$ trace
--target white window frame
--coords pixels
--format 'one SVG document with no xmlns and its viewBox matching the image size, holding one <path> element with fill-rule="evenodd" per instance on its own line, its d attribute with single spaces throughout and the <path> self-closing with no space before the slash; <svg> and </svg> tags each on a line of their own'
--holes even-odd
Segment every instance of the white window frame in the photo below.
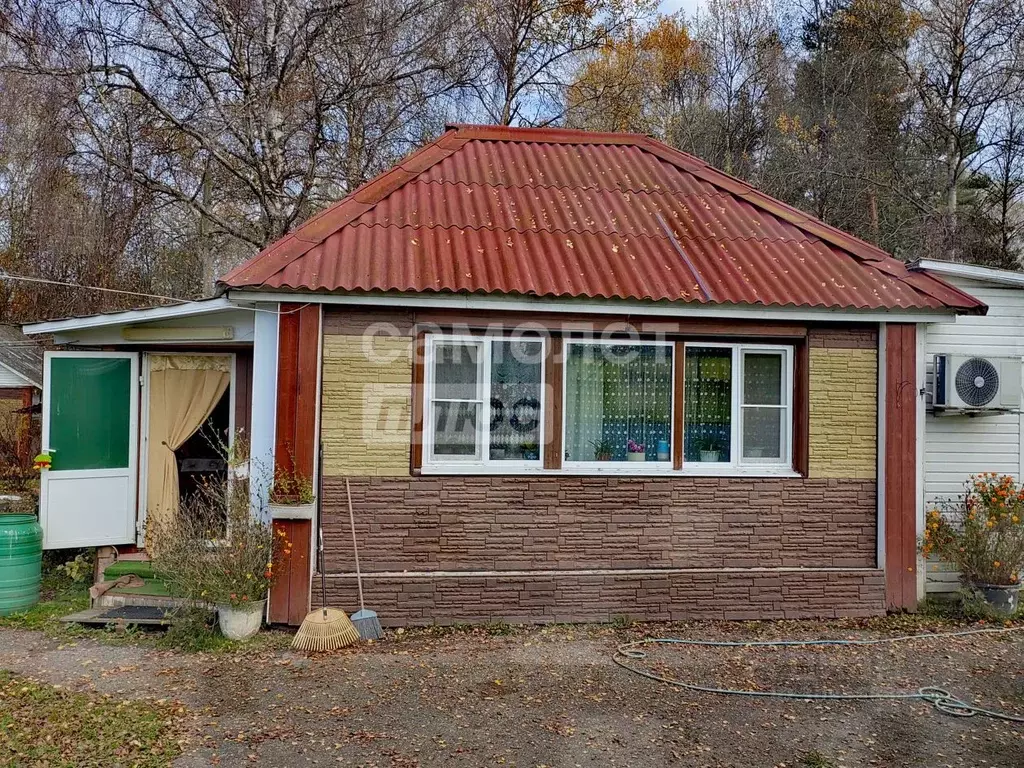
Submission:
<svg viewBox="0 0 1024 768">
<path fill-rule="evenodd" d="M 785 345 L 686 341 L 684 345 L 684 358 L 690 348 L 706 348 L 729 349 L 732 356 L 730 461 L 716 462 L 684 461 L 683 472 L 690 474 L 719 474 L 772 473 L 794 475 L 793 460 L 794 354 L 792 346 Z M 746 353 L 769 353 L 782 355 L 782 403 L 778 406 L 751 405 L 745 407 L 776 407 L 784 411 L 783 428 L 783 449 L 781 458 L 743 458 L 743 421 L 745 409 L 743 401 L 744 362 Z M 686 389 L 684 381 L 683 401 L 680 405 L 685 411 Z"/>
<path fill-rule="evenodd" d="M 678 363 L 675 352 L 675 342 L 670 341 L 639 339 L 567 339 L 563 344 L 564 357 L 562 383 L 561 412 L 562 446 L 563 454 L 562 469 L 570 471 L 583 471 L 596 473 L 647 474 L 652 472 L 669 473 L 673 472 L 673 447 L 680 436 L 676 434 L 676 409 L 682 405 L 675 402 L 674 382 L 676 374 L 675 367 Z M 669 348 L 671 365 L 670 370 L 670 433 L 669 460 L 636 462 L 624 461 L 573 461 L 563 457 L 566 443 L 568 410 L 566 406 L 567 399 L 569 348 L 576 346 L 638 346 L 665 347 Z"/>
<path fill-rule="evenodd" d="M 543 469 L 546 449 L 545 422 L 547 405 L 546 386 L 548 343 L 547 337 L 526 335 L 478 335 L 431 333 L 425 335 L 424 358 L 423 427 L 421 436 L 423 452 L 422 470 L 448 472 L 489 470 L 489 474 L 502 469 L 517 472 Z M 540 409 L 538 415 L 538 460 L 518 460 L 490 459 L 490 423 L 492 343 L 505 341 L 541 343 L 540 386 Z M 476 431 L 479 437 L 480 455 L 475 457 L 434 457 L 434 388 L 436 349 L 439 344 L 475 346 L 480 348 L 482 379 L 477 381 L 477 399 L 471 400 L 441 398 L 449 402 L 481 402 L 481 409 Z"/>
</svg>

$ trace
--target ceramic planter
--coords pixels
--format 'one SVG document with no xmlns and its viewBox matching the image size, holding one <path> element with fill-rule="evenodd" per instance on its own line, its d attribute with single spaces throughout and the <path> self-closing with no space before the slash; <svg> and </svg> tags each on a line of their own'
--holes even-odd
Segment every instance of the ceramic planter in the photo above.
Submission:
<svg viewBox="0 0 1024 768">
<path fill-rule="evenodd" d="M 273 519 L 311 520 L 314 516 L 316 506 L 314 502 L 306 504 L 284 504 L 271 502 L 268 506 L 272 520 Z"/>
<path fill-rule="evenodd" d="M 700 461 L 710 463 L 719 462 L 719 451 L 715 450 L 700 450 Z"/>
<path fill-rule="evenodd" d="M 646 454 L 641 452 L 629 452 L 627 455 L 629 461 L 636 462 L 642 462 L 646 460 Z"/>
<path fill-rule="evenodd" d="M 1011 616 L 1016 613 L 1018 606 L 1018 601 L 1021 585 L 997 585 L 976 583 L 974 587 L 980 593 L 986 604 L 996 612 L 1004 616 Z"/>
<path fill-rule="evenodd" d="M 217 606 L 218 620 L 221 632 L 226 638 L 237 641 L 243 641 L 249 639 L 258 632 L 262 624 L 266 604 L 266 600 L 262 600 L 243 607 L 234 607 L 229 604 Z"/>
</svg>

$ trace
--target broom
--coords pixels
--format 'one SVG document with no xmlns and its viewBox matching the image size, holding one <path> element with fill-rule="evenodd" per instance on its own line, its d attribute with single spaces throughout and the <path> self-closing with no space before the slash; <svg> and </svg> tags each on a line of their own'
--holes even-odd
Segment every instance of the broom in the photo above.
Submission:
<svg viewBox="0 0 1024 768">
<path fill-rule="evenodd" d="M 292 642 L 293 649 L 308 651 L 327 651 L 343 648 L 360 640 L 360 634 L 344 611 L 326 607 L 326 583 L 324 562 L 322 530 L 318 514 L 318 558 L 322 589 L 322 602 L 321 609 L 309 613 L 303 621 Z M 320 452 L 321 479 L 322 477 L 322 446 Z M 318 493 L 318 504 L 322 496 Z"/>
<path fill-rule="evenodd" d="M 363 640 L 376 640 L 383 637 L 383 632 L 377 614 L 365 608 L 362 586 L 353 508 L 348 477 L 346 477 L 345 483 L 353 542 L 353 549 L 360 606 L 360 610 L 351 615 L 351 620 Z"/>
<path fill-rule="evenodd" d="M 318 550 L 322 587 L 322 609 L 313 611 L 307 615 L 293 639 L 292 646 L 295 650 L 312 651 L 328 651 L 343 648 L 360 640 L 360 635 L 344 611 L 326 607 L 326 582 L 323 564 L 323 548 L 322 533 L 320 533 Z"/>
</svg>

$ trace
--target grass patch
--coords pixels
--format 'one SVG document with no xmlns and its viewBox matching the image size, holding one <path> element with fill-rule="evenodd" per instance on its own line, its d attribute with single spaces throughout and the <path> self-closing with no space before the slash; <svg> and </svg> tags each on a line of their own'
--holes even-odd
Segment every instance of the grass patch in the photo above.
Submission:
<svg viewBox="0 0 1024 768">
<path fill-rule="evenodd" d="M 78 584 L 52 570 L 44 574 L 40 602 L 28 610 L 0 618 L 0 629 L 5 628 L 40 631 L 57 640 L 70 641 L 89 639 L 112 644 L 145 646 L 191 653 L 255 653 L 286 649 L 290 644 L 293 635 L 289 632 L 264 629 L 247 643 L 231 641 L 221 635 L 216 626 L 213 613 L 209 611 L 183 609 L 175 614 L 173 623 L 165 630 L 157 628 L 143 628 L 133 625 L 118 627 L 112 624 L 105 628 L 63 623 L 61 617 L 89 608 L 88 584 Z"/>
<path fill-rule="evenodd" d="M 818 751 L 813 750 L 804 754 L 801 758 L 799 764 L 803 768 L 834 768 L 835 764 L 827 757 Z"/>
<path fill-rule="evenodd" d="M 25 611 L 0 618 L 0 628 L 10 628 L 45 631 L 49 634 L 63 634 L 65 627 L 59 620 L 62 616 L 89 608 L 88 584 L 78 584 L 53 572 L 44 574 L 41 590 L 41 601 Z"/>
<path fill-rule="evenodd" d="M 168 765 L 182 750 L 175 733 L 175 721 L 185 713 L 183 708 L 170 704 L 115 700 L 111 697 L 79 693 L 15 677 L 0 670 L 0 765 L 62 766 L 132 766 L 146 768 Z"/>
</svg>

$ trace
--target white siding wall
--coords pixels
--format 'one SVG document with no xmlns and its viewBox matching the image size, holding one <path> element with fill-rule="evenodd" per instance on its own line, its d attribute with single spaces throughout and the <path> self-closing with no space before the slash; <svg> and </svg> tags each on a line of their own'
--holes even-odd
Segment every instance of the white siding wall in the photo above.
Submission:
<svg viewBox="0 0 1024 768">
<path fill-rule="evenodd" d="M 937 501 L 955 496 L 963 490 L 965 482 L 971 474 L 989 471 L 1021 477 L 1021 450 L 1024 419 L 1018 414 L 976 417 L 954 416 L 935 416 L 930 413 L 925 418 L 924 473 L 924 509 L 931 509 Z M 988 304 L 989 314 L 983 317 L 961 317 L 954 323 L 931 324 L 924 344 L 931 388 L 932 355 L 945 353 L 1024 358 L 1024 289 L 1000 286 L 959 278 L 945 279 Z M 928 564 L 927 591 L 943 591 L 957 587 L 956 575 L 943 565 Z"/>
<path fill-rule="evenodd" d="M 8 388 L 13 387 L 19 387 L 30 386 L 27 381 L 17 374 L 3 366 L 0 366 L 0 387 Z"/>
</svg>

